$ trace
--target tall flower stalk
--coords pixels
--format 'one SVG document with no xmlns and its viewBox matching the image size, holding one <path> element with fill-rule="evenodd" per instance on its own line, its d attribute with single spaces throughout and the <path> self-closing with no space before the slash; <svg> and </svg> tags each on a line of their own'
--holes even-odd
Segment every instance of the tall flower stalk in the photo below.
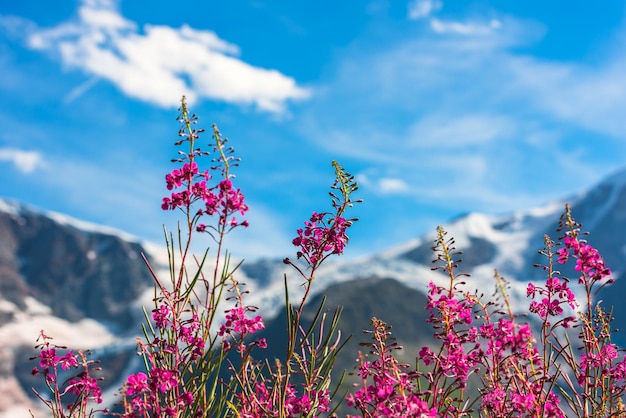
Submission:
<svg viewBox="0 0 626 418">
<path fill-rule="evenodd" d="M 140 372 L 129 376 L 123 389 L 124 416 L 173 416 L 177 417 L 222 416 L 225 412 L 230 392 L 221 384 L 221 367 L 228 353 L 234 348 L 233 341 L 250 329 L 255 331 L 263 327 L 262 319 L 252 319 L 256 325 L 244 330 L 240 325 L 255 308 L 243 305 L 239 284 L 233 277 L 236 268 L 231 268 L 229 254 L 223 250 L 226 235 L 234 228 L 248 225 L 247 221 L 240 219 L 248 210 L 243 193 L 234 186 L 232 170 L 239 162 L 214 124 L 211 151 L 203 151 L 198 139 L 205 130 L 194 128 L 199 118 L 190 113 L 183 96 L 179 118 L 181 125 L 176 146 L 181 148 L 173 162 L 179 166 L 165 176 L 166 188 L 172 192 L 163 198 L 162 209 L 182 211 L 184 221 L 176 236 L 166 234 L 169 263 L 169 278 L 164 282 L 146 260 L 155 282 L 155 305 L 144 328 L 144 339 L 138 341 L 146 372 Z M 196 234 L 206 234 L 217 244 L 210 273 L 206 272 L 209 249 L 199 259 L 192 255 L 191 248 Z M 238 304 L 226 313 L 228 326 L 224 326 L 216 334 L 214 325 L 225 291 L 239 295 Z M 210 155 L 210 169 L 201 170 L 200 165 Z"/>
</svg>

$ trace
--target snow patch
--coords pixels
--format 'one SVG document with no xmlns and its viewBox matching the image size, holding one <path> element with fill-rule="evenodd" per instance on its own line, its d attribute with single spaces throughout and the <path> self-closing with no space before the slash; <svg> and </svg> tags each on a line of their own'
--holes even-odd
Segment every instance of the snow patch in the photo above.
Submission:
<svg viewBox="0 0 626 418">
<path fill-rule="evenodd" d="M 10 407 L 10 408 L 0 411 L 0 418 L 32 418 L 33 415 L 29 412 L 29 408 L 33 412 L 34 416 L 44 416 L 45 412 L 36 408 L 33 408 L 31 405 L 25 404 L 22 405 L 18 404 Z"/>
<path fill-rule="evenodd" d="M 52 220 L 60 225 L 68 226 L 81 231 L 116 236 L 122 240 L 135 243 L 140 241 L 138 238 L 130 234 L 115 228 L 101 225 L 81 220 L 56 212 L 43 210 L 8 199 L 4 199 L 0 198 L 0 211 L 17 216 L 29 213 L 44 216 Z"/>
<path fill-rule="evenodd" d="M 539 207 L 529 209 L 529 210 L 525 211 L 526 214 L 532 217 L 538 218 L 542 218 L 551 217 L 564 211 L 565 205 L 565 201 L 555 201 Z"/>
<path fill-rule="evenodd" d="M 50 315 L 52 311 L 47 305 L 43 304 L 30 296 L 25 298 L 24 302 L 26 305 L 26 313 L 33 316 L 40 315 Z"/>
<path fill-rule="evenodd" d="M 3 212 L 16 216 L 19 215 L 20 209 L 20 205 L 16 202 L 11 201 L 3 199 L 0 199 L 0 211 Z"/>
<path fill-rule="evenodd" d="M 18 307 L 13 303 L 7 300 L 1 299 L 0 300 L 0 312 L 10 313 L 19 311 Z"/>
<path fill-rule="evenodd" d="M 37 338 L 43 329 L 48 337 L 52 337 L 55 344 L 79 348 L 92 349 L 109 345 L 116 342 L 117 338 L 102 324 L 92 319 L 84 319 L 74 323 L 52 316 L 48 307 L 39 303 L 31 298 L 27 298 L 26 302 L 28 306 L 26 312 L 16 312 L 14 321 L 0 327 L 0 341 L 3 341 L 5 346 L 34 346 Z"/>
<path fill-rule="evenodd" d="M 127 242 L 139 242 L 138 238 L 130 234 L 114 228 L 76 219 L 66 215 L 55 212 L 47 211 L 42 211 L 41 214 L 49 218 L 58 224 L 71 227 L 85 232 L 96 233 L 115 236 Z"/>
</svg>

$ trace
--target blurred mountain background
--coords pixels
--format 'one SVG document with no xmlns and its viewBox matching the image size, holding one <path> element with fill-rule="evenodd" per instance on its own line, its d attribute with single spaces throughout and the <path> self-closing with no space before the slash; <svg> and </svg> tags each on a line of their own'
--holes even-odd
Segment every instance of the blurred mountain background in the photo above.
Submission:
<svg viewBox="0 0 626 418">
<path fill-rule="evenodd" d="M 34 342 L 42 329 L 58 344 L 93 350 L 93 358 L 102 359 L 104 371 L 105 400 L 112 403 L 125 375 L 141 366 L 135 352 L 135 337 L 141 334 L 142 306 L 151 307 L 153 281 L 142 259 L 142 253 L 159 272 L 167 265 L 163 248 L 149 243 L 143 243 L 122 232 L 80 221 L 8 200 L 0 200 L 0 394 L 0 418 L 30 417 L 29 408 L 36 412 L 37 402 L 30 388 L 41 384 L 40 379 L 31 375 Z M 626 308 L 622 301 L 626 285 L 620 278 L 626 263 L 626 170 L 614 174 L 590 189 L 538 208 L 500 215 L 470 213 L 450 221 L 444 228 L 455 239 L 457 249 L 463 251 L 459 272 L 470 273 L 466 286 L 490 295 L 494 288 L 494 268 L 510 282 L 510 298 L 516 312 L 525 312 L 529 303 L 524 291 L 528 282 L 545 280 L 544 272 L 532 265 L 545 262 L 538 253 L 547 234 L 556 240 L 560 216 L 569 201 L 575 219 L 583 224 L 583 231 L 590 231 L 589 242 L 598 249 L 618 280 L 599 295 L 605 306 L 614 306 L 615 328 L 626 326 Z M 431 271 L 435 233 L 433 226 L 433 232 L 383 252 L 351 260 L 334 259 L 320 270 L 305 317 L 310 317 L 326 295 L 325 307 L 332 313 L 337 306 L 344 307 L 339 327 L 343 338 L 352 337 L 339 358 L 339 370 L 353 371 L 360 343 L 369 339 L 362 332 L 374 316 L 392 325 L 392 333 L 405 348 L 402 355 L 410 363 L 421 346 L 432 342 L 431 327 L 426 322 L 426 291 L 429 280 L 446 281 L 440 272 Z M 292 301 L 297 301 L 302 292 L 298 276 L 279 260 L 245 262 L 237 272 L 250 291 L 246 302 L 259 306 L 267 324 L 263 334 L 269 339 L 268 356 L 282 356 L 281 339 L 285 339 L 284 274 L 288 275 Z M 617 343 L 624 343 L 623 336 L 617 334 Z"/>
</svg>

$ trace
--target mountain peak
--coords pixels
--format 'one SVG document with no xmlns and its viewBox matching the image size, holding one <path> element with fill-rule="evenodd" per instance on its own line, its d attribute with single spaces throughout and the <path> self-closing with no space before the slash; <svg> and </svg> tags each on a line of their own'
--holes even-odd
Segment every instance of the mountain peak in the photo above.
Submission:
<svg viewBox="0 0 626 418">
<path fill-rule="evenodd" d="M 12 215 L 17 215 L 21 212 L 23 205 L 16 201 L 8 199 L 2 198 L 0 198 L 0 212 L 3 212 Z"/>
<path fill-rule="evenodd" d="M 616 171 L 612 174 L 608 176 L 598 184 L 598 186 L 603 185 L 607 185 L 616 187 L 622 189 L 626 184 L 626 168 L 623 168 Z"/>
<path fill-rule="evenodd" d="M 115 236 L 124 241 L 132 243 L 139 243 L 140 239 L 133 235 L 115 228 L 77 219 L 65 214 L 57 212 L 45 210 L 14 200 L 0 197 L 0 213 L 5 213 L 9 215 L 16 216 L 30 215 L 46 217 L 60 226 L 66 226 L 83 232 L 100 234 L 105 235 Z"/>
</svg>

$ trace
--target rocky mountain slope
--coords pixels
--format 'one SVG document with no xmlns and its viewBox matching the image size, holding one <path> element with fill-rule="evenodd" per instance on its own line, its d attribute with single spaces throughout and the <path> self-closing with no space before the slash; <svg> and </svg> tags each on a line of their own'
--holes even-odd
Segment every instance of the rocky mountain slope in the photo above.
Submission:
<svg viewBox="0 0 626 418">
<path fill-rule="evenodd" d="M 30 374 L 33 365 L 27 358 L 34 354 L 33 345 L 41 329 L 54 338 L 54 343 L 93 349 L 104 359 L 110 383 L 114 381 L 131 358 L 117 355 L 123 351 L 130 353 L 133 349 L 130 345 L 123 350 L 110 349 L 124 343 L 124 335 L 137 332 L 138 308 L 134 302 L 152 287 L 152 280 L 140 256 L 146 251 L 140 243 L 125 234 L 74 220 L 58 214 L 42 212 L 14 202 L 0 200 L 0 365 L 0 415 L 8 417 L 30 416 L 27 409 L 31 403 L 30 386 L 37 383 Z"/>
</svg>

